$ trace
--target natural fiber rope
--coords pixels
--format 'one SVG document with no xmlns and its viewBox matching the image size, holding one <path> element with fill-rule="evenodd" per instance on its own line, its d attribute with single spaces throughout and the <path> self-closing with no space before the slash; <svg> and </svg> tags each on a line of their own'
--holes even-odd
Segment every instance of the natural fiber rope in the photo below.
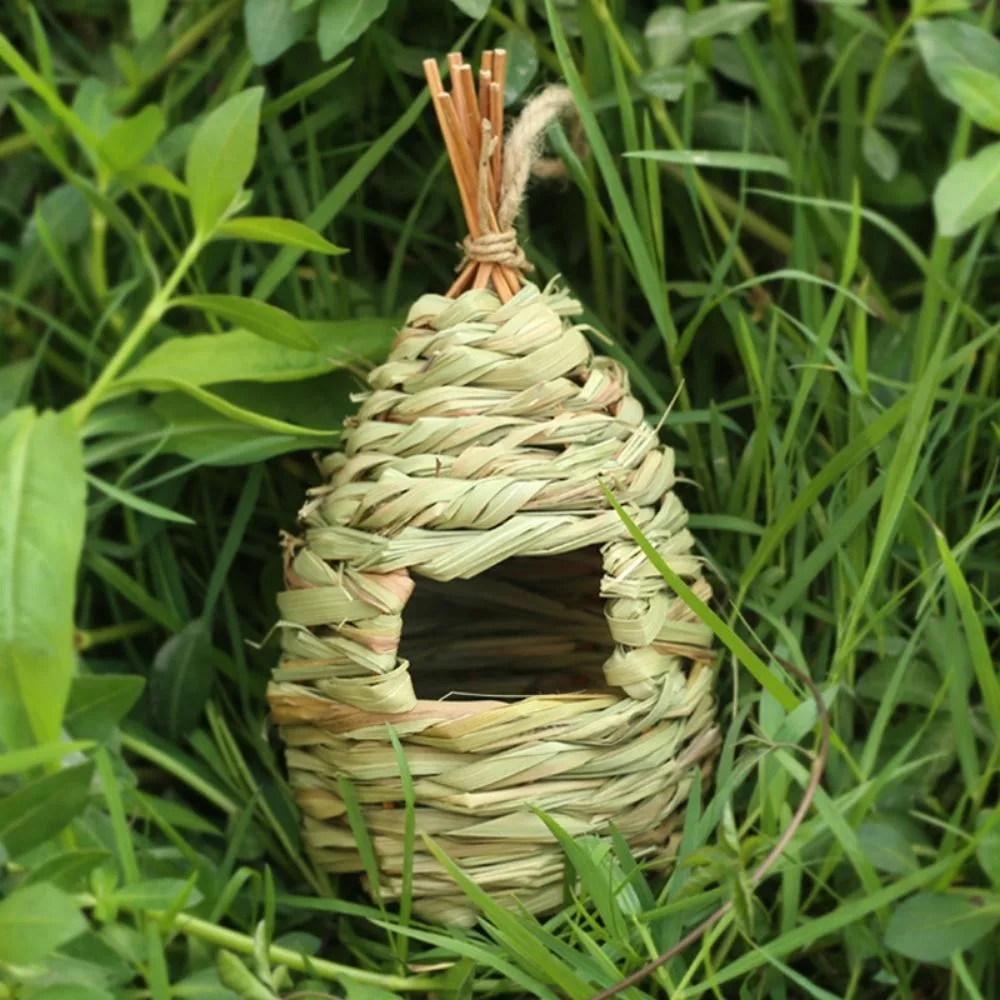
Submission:
<svg viewBox="0 0 1000 1000">
<path fill-rule="evenodd" d="M 489 121 L 484 120 L 478 174 L 478 207 L 482 236 L 467 236 L 462 244 L 465 255 L 457 269 L 461 271 L 470 261 L 495 264 L 517 269 L 524 273 L 534 270 L 519 244 L 514 224 L 524 199 L 530 176 L 558 177 L 565 173 L 565 168 L 558 160 L 543 157 L 541 153 L 545 132 L 552 123 L 563 115 L 578 113 L 571 93 L 566 86 L 554 85 L 542 91 L 527 104 L 504 142 L 503 169 L 499 207 L 497 218 L 499 232 L 490 232 L 488 226 L 490 157 L 499 138 L 493 136 Z"/>
<path fill-rule="evenodd" d="M 531 174 L 540 162 L 543 137 L 549 126 L 560 117 L 568 113 L 579 115 L 570 90 L 566 86 L 552 85 L 542 91 L 525 106 L 505 141 L 502 184 L 498 221 L 501 231 L 512 225 L 519 212 Z"/>
</svg>

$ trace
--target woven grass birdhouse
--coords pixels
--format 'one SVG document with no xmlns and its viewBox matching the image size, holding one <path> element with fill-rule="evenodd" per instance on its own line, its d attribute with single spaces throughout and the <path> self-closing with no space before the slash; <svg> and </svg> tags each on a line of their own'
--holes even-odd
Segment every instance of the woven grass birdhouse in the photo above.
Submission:
<svg viewBox="0 0 1000 1000">
<path fill-rule="evenodd" d="M 646 537 L 703 599 L 709 596 L 675 484 L 674 454 L 658 440 L 618 363 L 594 353 L 579 323 L 580 305 L 560 287 L 533 285 L 512 224 L 544 129 L 569 104 L 566 90 L 550 88 L 529 104 L 501 148 L 504 53 L 486 53 L 477 91 L 469 67 L 451 55 L 452 94 L 446 93 L 432 60 L 425 67 L 470 231 L 458 279 L 446 294 L 426 294 L 413 305 L 388 360 L 369 375 L 369 390 L 345 430 L 343 450 L 322 460 L 326 484 L 312 492 L 301 514 L 303 535 L 286 541 L 286 589 L 280 596 L 282 655 L 269 690 L 311 854 L 318 866 L 336 874 L 366 871 L 349 819 L 348 798 L 358 801 L 377 856 L 381 897 L 398 898 L 404 877 L 405 785 L 391 734 L 396 733 L 412 783 L 416 830 L 412 890 L 415 911 L 427 920 L 465 924 L 476 918 L 472 905 L 425 846 L 426 833 L 493 898 L 540 912 L 561 904 L 564 858 L 538 808 L 575 836 L 607 832 L 614 823 L 641 860 L 667 862 L 675 849 L 692 775 L 709 767 L 717 747 L 710 633 L 667 587 L 609 503 L 602 482 L 625 506 Z"/>
</svg>

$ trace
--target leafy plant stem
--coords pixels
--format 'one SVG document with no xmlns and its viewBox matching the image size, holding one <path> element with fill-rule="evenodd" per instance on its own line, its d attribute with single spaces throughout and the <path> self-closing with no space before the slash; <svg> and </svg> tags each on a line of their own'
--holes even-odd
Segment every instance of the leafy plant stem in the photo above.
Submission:
<svg viewBox="0 0 1000 1000">
<path fill-rule="evenodd" d="M 170 299 L 177 286 L 193 264 L 204 244 L 206 237 L 197 234 L 185 250 L 173 271 L 147 304 L 135 326 L 106 365 L 87 394 L 71 408 L 76 424 L 81 425 L 100 402 L 107 390 L 149 333 L 159 321 L 169 304 Z"/>
<path fill-rule="evenodd" d="M 361 968 L 343 965 L 319 958 L 309 956 L 285 947 L 271 944 L 267 949 L 267 956 L 273 965 L 284 965 L 293 970 L 333 981 L 349 981 L 393 991 L 426 991 L 441 987 L 440 981 L 431 976 L 405 976 L 377 973 Z M 183 913 L 170 914 L 156 910 L 135 910 L 152 921 L 162 921 L 169 929 L 240 954 L 254 955 L 260 947 L 253 937 Z M 77 896 L 79 905 L 90 908 L 96 905 L 97 899 L 87 894 Z"/>
<path fill-rule="evenodd" d="M 34 138 L 27 133 L 24 132 L 12 135 L 0 141 L 0 160 L 16 156 L 33 148 L 35 144 Z"/>
<path fill-rule="evenodd" d="M 79 631 L 76 636 L 77 649 L 82 652 L 103 645 L 117 643 L 123 639 L 146 633 L 157 628 L 156 622 L 148 620 L 138 620 L 95 629 Z"/>
<path fill-rule="evenodd" d="M 94 291 L 98 301 L 103 300 L 108 292 L 108 282 L 106 260 L 107 219 L 100 211 L 94 211 L 91 216 L 92 258 L 92 274 Z"/>
</svg>

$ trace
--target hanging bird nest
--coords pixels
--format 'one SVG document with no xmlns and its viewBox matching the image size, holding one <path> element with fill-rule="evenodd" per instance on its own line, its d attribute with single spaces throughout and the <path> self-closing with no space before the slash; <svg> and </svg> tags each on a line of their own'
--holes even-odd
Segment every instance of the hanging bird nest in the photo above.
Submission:
<svg viewBox="0 0 1000 1000">
<path fill-rule="evenodd" d="M 718 748 L 710 632 L 671 591 L 634 542 L 601 485 L 616 495 L 653 546 L 704 600 L 710 595 L 675 486 L 674 452 L 660 443 L 618 363 L 594 354 L 579 322 L 580 304 L 558 285 L 535 286 L 513 225 L 546 126 L 572 104 L 564 88 L 549 88 L 528 105 L 501 149 L 505 55 L 499 50 L 486 53 L 477 90 L 460 54 L 449 57 L 453 91 L 446 94 L 433 60 L 424 66 L 470 230 L 457 280 L 445 295 L 425 294 L 413 305 L 388 360 L 369 375 L 369 390 L 345 430 L 343 450 L 321 460 L 326 485 L 312 491 L 301 513 L 303 535 L 285 540 L 285 591 L 278 596 L 282 653 L 268 696 L 286 746 L 289 777 L 304 816 L 304 837 L 316 865 L 334 874 L 366 872 L 348 814 L 359 804 L 377 858 L 379 885 L 367 887 L 389 901 L 403 892 L 406 789 L 399 751 L 411 776 L 416 828 L 412 874 L 414 912 L 431 921 L 469 924 L 475 909 L 429 851 L 421 835 L 427 834 L 493 898 L 540 913 L 561 904 L 564 858 L 539 808 L 574 836 L 620 830 L 638 859 L 665 865 L 675 852 L 688 789 L 696 772 L 709 768 Z"/>
</svg>

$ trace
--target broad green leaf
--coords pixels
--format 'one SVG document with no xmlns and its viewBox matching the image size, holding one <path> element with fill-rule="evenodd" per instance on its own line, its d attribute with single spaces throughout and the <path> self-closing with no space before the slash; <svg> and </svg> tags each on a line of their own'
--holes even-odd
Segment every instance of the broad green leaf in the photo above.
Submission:
<svg viewBox="0 0 1000 1000">
<path fill-rule="evenodd" d="M 187 977 L 171 984 L 171 996 L 180 1000 L 241 1000 L 240 995 L 225 987 L 222 983 L 215 968 L 206 968 Z"/>
<path fill-rule="evenodd" d="M 92 747 L 93 743 L 85 741 L 61 742 L 6 752 L 0 752 L 0 776 L 16 774 L 31 770 L 66 759 L 71 755 L 80 753 Z"/>
<path fill-rule="evenodd" d="M 223 985 L 234 991 L 245 1000 L 277 1000 L 277 996 L 269 989 L 249 970 L 240 957 L 225 949 L 219 949 L 216 958 L 216 967 L 219 979 Z"/>
<path fill-rule="evenodd" d="M 72 983 L 59 983 L 46 986 L 40 991 L 31 993 L 30 1000 L 115 1000 L 115 995 L 102 987 L 76 982 Z"/>
<path fill-rule="evenodd" d="M 132 387 L 155 391 L 174 388 L 178 381 L 194 385 L 244 381 L 267 382 L 297 381 L 338 369 L 383 359 L 391 343 L 394 331 L 388 320 L 376 319 L 307 322 L 303 325 L 316 342 L 316 350 L 303 351 L 265 340 L 248 331 L 238 330 L 223 334 L 207 334 L 172 338 L 153 350 L 117 382 L 119 388 Z"/>
<path fill-rule="evenodd" d="M 309 10 L 296 10 L 292 0 L 246 0 L 243 10 L 243 16 L 248 48 L 254 63 L 261 66 L 271 63 L 302 38 L 309 29 L 312 19 Z"/>
<path fill-rule="evenodd" d="M 121 173 L 121 179 L 128 183 L 132 183 L 138 186 L 150 186 L 159 188 L 187 198 L 187 187 L 167 168 L 161 164 L 151 163 L 137 165 Z"/>
<path fill-rule="evenodd" d="M 923 18 L 938 14 L 951 13 L 969 10 L 972 0 L 915 0 L 912 6 L 914 13 Z"/>
<path fill-rule="evenodd" d="M 336 435 L 331 430 L 320 436 L 307 436 L 266 432 L 225 415 L 180 392 L 172 392 L 158 397 L 152 408 L 165 418 L 169 435 L 163 450 L 181 455 L 193 461 L 221 467 L 246 465 L 298 450 L 331 448 Z M 297 405 L 299 384 L 292 383 L 285 386 L 275 386 L 286 399 Z M 251 387 L 263 391 L 272 387 L 258 385 Z M 252 403 L 260 408 L 259 394 Z M 316 414 L 312 413 L 309 418 L 316 420 Z M 315 398 L 310 392 L 307 398 Z"/>
<path fill-rule="evenodd" d="M 69 248 L 55 239 L 47 224 L 44 213 L 36 210 L 32 218 L 34 231 L 59 275 L 62 281 L 73 297 L 81 311 L 85 314 L 91 313 L 91 303 L 86 291 L 85 293 L 76 277 L 76 269 L 71 265 L 68 253 Z M 32 274 L 34 259 L 29 257 L 28 275 Z"/>
<path fill-rule="evenodd" d="M 172 906 L 175 902 L 188 888 L 188 883 L 185 879 L 162 878 L 142 881 L 121 887 L 109 895 L 108 902 L 114 905 L 131 911 L 164 910 Z M 197 890 L 190 890 L 184 903 L 185 907 L 197 905 L 203 897 Z"/>
<path fill-rule="evenodd" d="M 318 28 L 318 42 L 322 58 L 327 61 L 333 58 L 349 45 L 358 39 L 368 27 L 383 15 L 388 5 L 388 0 L 320 0 Z"/>
<path fill-rule="evenodd" d="M 789 178 L 790 174 L 787 162 L 779 157 L 764 154 L 732 151 L 666 150 L 649 150 L 647 151 L 628 151 L 627 157 L 688 166 L 763 172 Z"/>
<path fill-rule="evenodd" d="M 185 167 L 185 176 L 195 228 L 201 235 L 207 235 L 226 213 L 242 189 L 253 167 L 257 149 L 260 108 L 264 88 L 255 87 L 233 96 L 207 115 L 199 124 L 188 149 Z"/>
<path fill-rule="evenodd" d="M 934 704 L 941 685 L 940 679 L 935 669 L 923 660 L 914 660 L 908 665 L 906 674 L 896 696 L 899 703 L 929 707 Z M 875 702 L 881 702 L 893 685 L 893 677 L 897 665 L 895 661 L 882 660 L 866 670 L 856 686 L 857 695 Z"/>
<path fill-rule="evenodd" d="M 193 730 L 199 719 L 210 694 L 214 682 L 215 670 L 208 628 L 203 619 L 195 619 L 187 624 L 181 631 L 167 640 L 154 657 L 149 689 L 149 695 L 154 715 L 165 733 L 172 739 L 177 739 Z"/>
<path fill-rule="evenodd" d="M 233 420 L 239 421 L 274 434 L 289 434 L 302 437 L 323 436 L 327 433 L 322 427 L 293 424 L 284 419 L 272 417 L 262 413 L 259 403 L 259 387 L 254 390 L 250 399 L 246 400 L 248 405 L 240 405 L 232 402 L 233 391 L 225 393 L 215 393 L 195 385 L 178 381 L 168 387 L 185 393 L 213 410 Z M 238 390 L 238 385 L 230 385 L 229 390 Z"/>
<path fill-rule="evenodd" d="M 889 140 L 880 131 L 872 127 L 867 127 L 863 130 L 861 146 L 863 156 L 876 175 L 884 181 L 892 181 L 899 172 L 899 153 Z"/>
<path fill-rule="evenodd" d="M 194 831 L 198 833 L 213 836 L 222 836 L 224 832 L 204 815 L 177 801 L 137 792 L 135 796 L 135 802 L 130 804 L 130 814 L 157 822 L 161 819 L 177 829 Z"/>
<path fill-rule="evenodd" d="M 11 410 L 15 408 L 20 400 L 25 387 L 34 370 L 34 362 L 30 359 L 23 359 L 0 366 L 0 419 L 6 416 Z"/>
<path fill-rule="evenodd" d="M 70 108 L 66 105 L 57 92 L 42 76 L 38 74 L 4 35 L 0 33 L 0 57 L 28 87 L 38 95 L 52 114 L 69 129 L 80 142 L 85 151 L 96 146 L 99 141 L 99 135 Z"/>
<path fill-rule="evenodd" d="M 530 86 L 538 70 L 539 62 L 538 55 L 531 36 L 525 30 L 514 29 L 501 36 L 495 45 L 507 51 L 507 70 L 504 91 L 504 104 L 509 105 L 515 102 Z"/>
<path fill-rule="evenodd" d="M 163 506 L 107 482 L 93 475 L 87 474 L 87 482 L 99 492 L 123 505 L 153 518 L 179 524 L 192 525 L 196 523 L 193 519 L 172 509 Z"/>
<path fill-rule="evenodd" d="M 987 31 L 967 21 L 954 18 L 941 18 L 917 21 L 915 31 L 918 45 L 929 75 L 943 96 L 956 103 L 962 103 L 951 83 L 954 67 L 973 67 L 995 76 L 1000 66 L 1000 41 Z"/>
<path fill-rule="evenodd" d="M 656 9 L 646 22 L 644 33 L 652 66 L 656 68 L 670 67 L 675 65 L 687 50 L 689 43 L 687 24 L 687 15 L 683 8 L 678 6 L 663 6 Z"/>
<path fill-rule="evenodd" d="M 136 38 L 141 41 L 147 38 L 160 26 L 170 0 L 129 0 L 130 16 L 132 31 Z"/>
<path fill-rule="evenodd" d="M 24 106 L 12 98 L 9 103 L 19 124 L 31 138 L 39 150 L 52 165 L 65 177 L 74 177 L 75 173 L 73 168 L 62 149 L 54 140 L 48 128 Z"/>
<path fill-rule="evenodd" d="M 31 869 L 25 878 L 24 885 L 33 884 L 50 883 L 69 892 L 78 891 L 81 883 L 92 871 L 111 857 L 109 852 L 97 848 L 65 851 L 48 858 L 40 864 Z"/>
<path fill-rule="evenodd" d="M 734 0 L 734 2 L 720 3 L 708 7 L 704 7 L 688 17 L 687 22 L 688 35 L 692 38 L 702 38 L 720 35 L 736 35 L 748 28 L 767 8 L 767 3 L 750 0 Z"/>
<path fill-rule="evenodd" d="M 346 975 L 344 978 L 345 1000 L 400 1000 L 400 995 L 391 992 L 381 987 L 372 984 L 359 982 Z"/>
<path fill-rule="evenodd" d="M 103 137 L 99 147 L 99 153 L 118 171 L 124 171 L 136 166 L 150 153 L 167 126 L 162 111 L 155 105 L 147 105 L 137 115 L 116 121 Z"/>
<path fill-rule="evenodd" d="M 68 825 L 83 809 L 87 801 L 94 769 L 91 762 L 57 771 L 35 780 L 0 800 L 0 842 L 10 857 L 16 858 L 52 838 Z"/>
<path fill-rule="evenodd" d="M 679 100 L 692 80 L 692 71 L 688 67 L 666 66 L 646 72 L 637 82 L 641 90 L 653 97 L 670 102 Z"/>
<path fill-rule="evenodd" d="M 938 228 L 943 236 L 958 236 L 1000 208 L 1000 141 L 985 147 L 971 157 L 953 164 L 939 181 L 934 191 L 933 202 Z"/>
<path fill-rule="evenodd" d="M 864 191 L 867 199 L 876 204 L 891 206 L 903 209 L 910 209 L 926 205 L 930 200 L 928 190 L 922 179 L 915 172 L 904 169 L 900 171 L 890 184 L 873 175 L 865 180 Z"/>
<path fill-rule="evenodd" d="M 53 240 L 63 246 L 76 244 L 89 233 L 90 216 L 86 200 L 77 188 L 69 184 L 64 184 L 53 188 L 40 198 L 35 211 L 42 219 Z M 40 238 L 36 230 L 38 225 L 33 220 L 25 227 L 23 239 L 26 246 L 36 245 Z"/>
<path fill-rule="evenodd" d="M 74 679 L 66 709 L 64 723 L 69 732 L 78 738 L 105 742 L 110 739 L 118 725 L 138 700 L 145 685 L 145 678 L 134 675 L 103 674 L 81 674 Z"/>
<path fill-rule="evenodd" d="M 81 449 L 77 431 L 68 414 L 37 413 L 26 408 L 13 411 L 0 421 L 0 730 L 9 749 L 32 742 L 49 743 L 59 740 L 63 712 L 75 667 L 74 628 L 75 581 L 83 542 L 85 511 L 85 491 Z"/>
<path fill-rule="evenodd" d="M 910 61 L 900 60 L 893 60 L 887 67 L 877 102 L 880 111 L 890 108 L 907 89 L 912 86 L 913 65 Z"/>
<path fill-rule="evenodd" d="M 40 884 L 20 889 L 0 902 L 0 962 L 20 966 L 30 965 L 44 958 L 56 948 L 88 930 L 88 924 L 71 898 L 59 889 L 49 884 Z"/>
<path fill-rule="evenodd" d="M 346 249 L 335 245 L 311 228 L 294 220 L 272 217 L 240 217 L 228 221 L 219 228 L 217 236 L 296 247 L 317 252 L 333 255 L 347 253 Z"/>
<path fill-rule="evenodd" d="M 111 106 L 109 85 L 97 76 L 88 76 L 82 80 L 73 95 L 72 110 L 83 124 L 92 131 L 92 135 L 102 138 L 109 132 L 117 120 Z M 99 143 L 92 144 L 85 141 L 83 151 L 93 162 L 97 162 L 95 155 Z"/>
<path fill-rule="evenodd" d="M 886 927 L 884 940 L 887 947 L 907 957 L 924 962 L 946 961 L 955 951 L 961 952 L 972 946 L 992 931 L 1000 921 L 1000 898 L 982 893 L 948 893 L 922 892 L 902 902 L 894 911 Z"/>
<path fill-rule="evenodd" d="M 891 874 L 907 874 L 917 870 L 918 864 L 911 840 L 906 834 L 902 824 L 896 821 L 894 817 L 872 817 L 861 824 L 857 831 L 858 840 L 865 855 L 876 869 Z"/>
<path fill-rule="evenodd" d="M 479 20 L 486 16 L 491 4 L 491 0 L 451 0 L 455 7 L 472 19 Z"/>
<path fill-rule="evenodd" d="M 978 124 L 994 132 L 1000 132 L 1000 65 L 991 72 L 972 65 L 960 65 L 956 64 L 945 69 L 949 85 L 959 106 Z"/>
<path fill-rule="evenodd" d="M 110 42 L 109 53 L 125 83 L 135 93 L 141 91 L 143 84 L 143 75 L 134 51 L 119 42 Z"/>
<path fill-rule="evenodd" d="M 75 172 L 44 126 L 24 108 L 12 100 L 11 105 L 19 122 L 49 160 L 99 215 L 103 216 L 135 250 L 139 250 L 139 238 L 137 232 L 121 208 L 105 193 L 80 174 Z M 96 149 L 101 140 L 93 133 L 91 149 Z M 78 129 L 88 129 L 83 123 L 79 122 Z"/>
<path fill-rule="evenodd" d="M 171 303 L 172 307 L 182 306 L 194 308 L 217 316 L 270 341 L 290 347 L 308 351 L 317 349 L 318 344 L 303 323 L 285 311 L 261 301 L 238 296 L 215 294 L 205 294 L 175 298 Z"/>
</svg>

